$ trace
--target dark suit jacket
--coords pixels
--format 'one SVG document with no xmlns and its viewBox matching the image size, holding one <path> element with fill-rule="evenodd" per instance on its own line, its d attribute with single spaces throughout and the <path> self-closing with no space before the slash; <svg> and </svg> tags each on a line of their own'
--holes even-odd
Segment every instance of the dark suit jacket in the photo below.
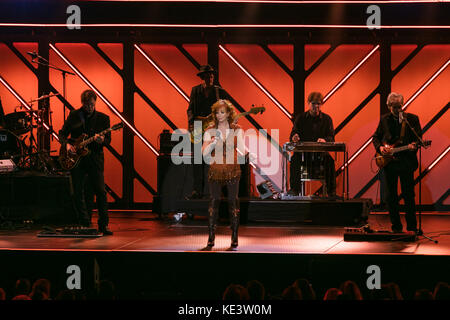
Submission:
<svg viewBox="0 0 450 320">
<path fill-rule="evenodd" d="M 290 140 L 292 140 L 292 136 L 297 133 L 300 137 L 300 141 L 314 142 L 321 138 L 329 142 L 334 142 L 334 129 L 331 117 L 328 115 L 322 112 L 316 117 L 311 116 L 311 115 L 308 111 L 299 115 L 294 122 L 294 126 L 291 132 L 290 136 Z"/>
<path fill-rule="evenodd" d="M 386 144 L 391 145 L 398 142 L 401 134 L 401 128 L 402 124 L 400 124 L 398 118 L 395 118 L 391 112 L 382 116 L 376 131 L 373 136 L 373 143 L 376 151 L 380 152 L 380 146 Z M 409 166 L 412 170 L 416 170 L 418 166 L 417 154 L 417 150 L 415 151 L 406 151 L 396 154 L 396 158 Z M 422 130 L 418 116 L 410 113 L 403 113 L 408 122 L 418 135 L 422 138 Z M 406 125 L 405 135 L 402 142 L 399 143 L 395 146 L 402 146 L 407 145 L 413 142 L 419 142 L 419 140 L 408 125 Z"/>
<path fill-rule="evenodd" d="M 84 113 L 81 108 L 80 109 L 72 110 L 59 133 L 59 136 L 63 144 L 67 142 L 72 142 L 82 134 L 85 133 L 90 137 L 110 127 L 110 118 L 106 114 L 96 111 L 95 110 L 91 117 L 85 119 Z M 90 151 L 94 154 L 103 154 L 103 146 L 111 144 L 111 134 L 109 131 L 104 138 L 104 142 L 100 144 L 94 141 L 87 146 Z M 68 139 L 69 135 L 71 139 Z"/>
<path fill-rule="evenodd" d="M 205 95 L 205 91 L 202 84 L 192 87 L 189 106 L 187 110 L 188 122 L 189 125 L 193 124 L 196 117 L 200 116 L 205 117 L 211 114 L 211 107 L 217 100 L 221 99 L 225 99 L 230 100 L 231 98 L 229 94 L 222 88 L 218 86 L 214 86 L 212 93 L 207 98 Z M 218 96 L 217 98 L 216 91 L 216 87 L 218 92 Z"/>
</svg>

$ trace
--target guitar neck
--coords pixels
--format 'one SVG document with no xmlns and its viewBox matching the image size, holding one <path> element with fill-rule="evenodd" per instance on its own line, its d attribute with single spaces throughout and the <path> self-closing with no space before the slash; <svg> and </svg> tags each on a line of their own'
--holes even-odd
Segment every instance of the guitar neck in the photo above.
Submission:
<svg viewBox="0 0 450 320">
<path fill-rule="evenodd" d="M 409 149 L 409 147 L 407 144 L 406 146 L 398 147 L 399 148 L 394 148 L 392 151 L 393 155 L 395 153 L 404 151 Z"/>
<path fill-rule="evenodd" d="M 247 112 L 249 111 L 237 114 L 235 118 L 236 120 L 240 118 L 241 117 L 246 116 L 251 114 L 251 112 Z"/>
<path fill-rule="evenodd" d="M 80 143 L 80 147 L 83 147 L 89 144 L 95 140 L 95 136 L 93 136 L 85 140 Z M 106 134 L 111 131 L 112 131 L 112 128 L 108 128 L 108 129 L 101 131 L 103 132 L 98 133 L 98 135 L 102 135 L 102 136 Z"/>
</svg>

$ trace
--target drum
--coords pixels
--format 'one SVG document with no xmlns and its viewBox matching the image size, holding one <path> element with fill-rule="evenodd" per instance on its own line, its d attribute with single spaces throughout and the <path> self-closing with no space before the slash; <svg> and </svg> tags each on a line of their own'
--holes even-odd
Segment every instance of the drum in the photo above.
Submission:
<svg viewBox="0 0 450 320">
<path fill-rule="evenodd" d="M 28 132 L 32 129 L 31 118 L 30 114 L 27 112 L 22 112 L 24 111 L 20 112 L 16 112 L 5 115 L 4 119 L 5 125 L 6 128 L 17 135 L 19 135 L 24 134 Z"/>
<path fill-rule="evenodd" d="M 4 129 L 0 129 L 0 159 L 12 159 L 16 164 L 20 161 L 23 156 L 22 142 L 20 140 L 14 133 L 8 130 Z"/>
</svg>

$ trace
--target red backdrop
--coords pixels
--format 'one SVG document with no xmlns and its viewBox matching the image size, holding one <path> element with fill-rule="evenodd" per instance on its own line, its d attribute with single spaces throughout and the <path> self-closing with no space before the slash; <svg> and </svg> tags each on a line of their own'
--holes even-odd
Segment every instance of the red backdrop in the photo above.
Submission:
<svg viewBox="0 0 450 320">
<path fill-rule="evenodd" d="M 266 112 L 253 118 L 265 129 L 280 129 L 279 140 L 280 145 L 287 141 L 292 125 L 291 121 L 267 95 L 277 100 L 282 107 L 290 113 L 294 111 L 293 80 L 274 59 L 258 45 L 248 44 L 225 44 L 224 47 L 258 83 L 266 89 L 266 94 L 250 78 L 223 50 L 219 51 L 220 84 L 247 110 L 253 104 L 266 106 Z M 80 43 L 60 44 L 55 46 L 109 101 L 120 113 L 123 109 L 123 78 L 88 44 Z M 135 49 L 134 81 L 137 87 L 179 128 L 185 128 L 187 122 L 186 111 L 188 102 L 161 73 Z M 355 73 L 333 93 L 323 106 L 323 111 L 331 115 L 335 128 L 380 84 L 380 54 L 377 50 Z M 308 76 L 304 84 L 306 96 L 310 91 L 320 91 L 326 95 L 375 47 L 371 45 L 340 45 Z M 392 90 L 403 94 L 407 102 L 450 58 L 450 45 L 427 45 L 395 76 L 391 84 Z M 167 76 L 188 96 L 192 87 L 199 83 L 195 67 L 178 48 L 169 44 L 142 44 L 141 48 L 162 71 Z M 446 67 L 409 105 L 407 111 L 419 115 L 423 127 L 450 101 L 450 67 Z M 336 135 L 336 141 L 346 142 L 351 156 L 368 140 L 375 130 L 380 114 L 380 95 L 376 93 L 369 103 Z M 0 43 L 0 75 L 26 100 L 38 97 L 38 82 L 36 77 L 11 50 L 6 44 Z M 157 147 L 159 133 L 170 126 L 136 93 L 134 99 L 134 126 L 153 146 Z M 423 204 L 433 204 L 449 190 L 449 159 L 448 154 L 436 164 L 423 180 Z M 448 111 L 424 134 L 425 138 L 433 140 L 432 147 L 423 153 L 423 164 L 425 169 L 449 147 L 450 137 L 450 121 Z M 371 169 L 371 159 L 374 153 L 373 146 L 369 145 L 350 164 L 350 196 L 357 194 L 375 175 Z M 134 168 L 150 186 L 156 190 L 156 155 L 136 135 L 134 145 Z M 106 150 L 106 183 L 118 196 L 122 197 L 122 163 Z M 80 93 L 89 87 L 79 76 L 69 76 L 67 82 L 67 99 L 75 108 L 80 106 Z M 292 71 L 294 63 L 293 45 L 268 45 L 269 49 Z M 123 68 L 123 48 L 121 43 L 99 44 L 99 48 L 119 67 Z M 395 69 L 417 46 L 413 45 L 391 45 L 391 69 Z M 305 45 L 305 70 L 314 64 L 330 46 L 325 44 Z M 207 64 L 207 44 L 189 44 L 182 47 L 200 64 Z M 12 112 L 19 102 L 4 85 L 0 85 L 0 94 L 6 114 Z M 59 130 L 63 124 L 62 104 L 57 98 L 51 98 L 54 129 Z M 152 194 L 136 179 L 134 185 L 134 202 L 152 202 Z M 122 132 L 113 132 L 112 146 L 120 156 L 123 151 Z M 112 124 L 121 121 L 100 98 L 96 108 L 109 115 Z M 14 47 L 25 56 L 27 51 L 37 51 L 37 43 L 13 43 Z M 50 82 L 62 94 L 62 75 L 56 71 L 50 71 Z M 67 64 L 54 52 L 50 49 L 50 63 L 68 70 Z M 379 201 L 378 181 L 362 195 Z M 270 176 L 281 187 L 281 173 Z M 245 128 L 254 128 L 248 120 L 242 118 L 241 123 Z M 52 150 L 58 149 L 58 142 L 52 141 Z"/>
</svg>

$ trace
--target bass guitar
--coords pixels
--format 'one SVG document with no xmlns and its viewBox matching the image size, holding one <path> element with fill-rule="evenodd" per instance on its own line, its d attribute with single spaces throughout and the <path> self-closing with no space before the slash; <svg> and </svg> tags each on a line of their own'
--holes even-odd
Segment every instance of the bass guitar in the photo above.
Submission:
<svg viewBox="0 0 450 320">
<path fill-rule="evenodd" d="M 58 160 L 63 170 L 70 170 L 76 167 L 79 162 L 81 158 L 89 154 L 89 149 L 87 149 L 87 145 L 96 140 L 94 136 L 87 138 L 87 134 L 82 134 L 75 140 L 76 141 L 72 144 L 76 152 L 71 152 L 67 150 L 65 145 L 61 146 Z M 102 131 L 97 135 L 104 136 L 109 132 L 121 129 L 124 126 L 123 123 L 118 123 L 111 127 Z"/>
</svg>

